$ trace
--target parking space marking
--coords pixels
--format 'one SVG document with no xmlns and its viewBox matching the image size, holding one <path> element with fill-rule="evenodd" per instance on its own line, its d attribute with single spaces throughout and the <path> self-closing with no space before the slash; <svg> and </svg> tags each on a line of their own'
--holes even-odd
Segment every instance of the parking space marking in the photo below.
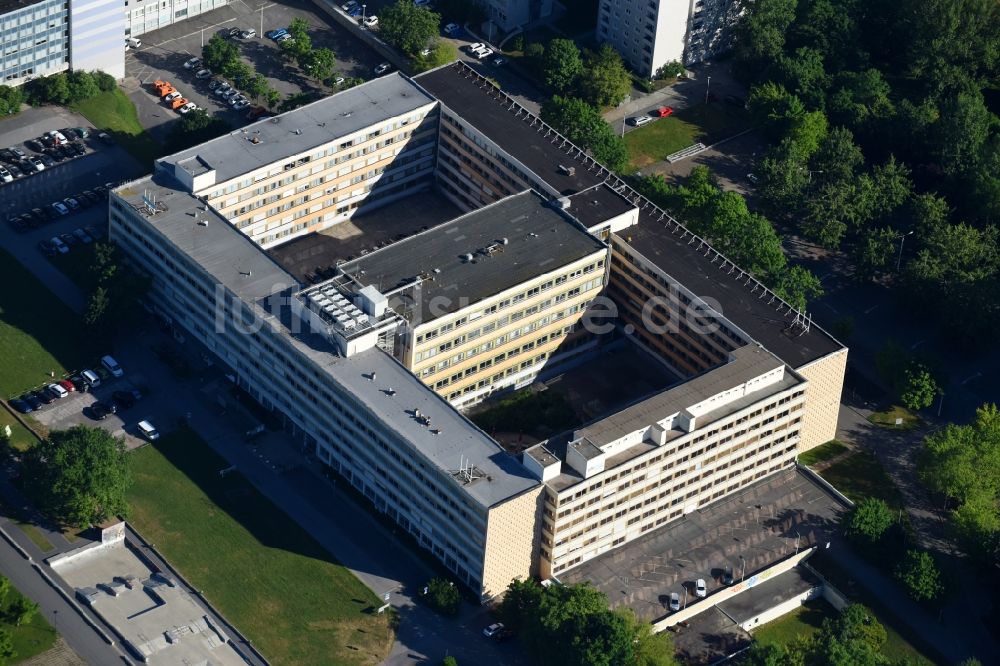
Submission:
<svg viewBox="0 0 1000 666">
<path fill-rule="evenodd" d="M 212 29 L 225 24 L 237 21 L 239 17 L 235 17 L 210 25 L 206 26 L 198 30 L 188 33 L 184 35 L 168 39 L 153 45 L 153 47 L 160 48 L 165 44 L 176 41 L 188 38 L 203 32 L 203 31 Z"/>
</svg>

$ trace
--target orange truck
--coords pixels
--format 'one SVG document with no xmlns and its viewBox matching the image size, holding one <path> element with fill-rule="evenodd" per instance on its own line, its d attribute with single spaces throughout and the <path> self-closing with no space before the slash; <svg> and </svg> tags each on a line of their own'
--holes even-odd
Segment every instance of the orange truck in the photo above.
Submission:
<svg viewBox="0 0 1000 666">
<path fill-rule="evenodd" d="M 161 98 L 174 91 L 175 89 L 169 81 L 156 80 L 153 85 L 154 89 Z"/>
<path fill-rule="evenodd" d="M 188 103 L 187 99 L 182 97 L 178 97 L 180 98 L 174 99 L 171 103 L 171 109 L 175 110 Z"/>
</svg>

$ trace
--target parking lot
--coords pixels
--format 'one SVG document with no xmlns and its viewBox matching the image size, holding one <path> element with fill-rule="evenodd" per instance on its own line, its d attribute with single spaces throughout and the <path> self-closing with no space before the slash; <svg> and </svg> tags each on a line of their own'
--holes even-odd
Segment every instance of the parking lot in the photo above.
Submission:
<svg viewBox="0 0 1000 666">
<path fill-rule="evenodd" d="M 256 71 L 268 78 L 270 85 L 285 97 L 302 92 L 334 93 L 309 77 L 281 55 L 280 47 L 262 35 L 269 30 L 287 27 L 294 18 L 303 18 L 312 26 L 309 32 L 314 48 L 329 47 L 336 55 L 335 70 L 343 77 L 372 78 L 374 68 L 383 59 L 346 30 L 328 20 L 312 3 L 301 0 L 290 0 L 279 5 L 271 4 L 255 7 L 239 2 L 143 35 L 141 48 L 131 50 L 126 57 L 126 91 L 136 106 L 141 124 L 161 140 L 166 137 L 173 122 L 179 115 L 162 102 L 150 88 L 152 81 L 169 80 L 190 101 L 238 127 L 247 123 L 245 110 L 237 113 L 209 92 L 209 79 L 195 79 L 196 70 L 184 69 L 184 62 L 201 54 L 202 48 L 216 33 L 236 27 L 254 29 L 259 34 L 249 39 L 233 38 L 244 58 Z"/>
</svg>

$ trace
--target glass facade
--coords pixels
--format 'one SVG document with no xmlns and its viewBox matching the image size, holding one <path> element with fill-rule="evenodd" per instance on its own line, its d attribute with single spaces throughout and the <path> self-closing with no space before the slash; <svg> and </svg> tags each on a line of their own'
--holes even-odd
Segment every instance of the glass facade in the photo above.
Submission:
<svg viewBox="0 0 1000 666">
<path fill-rule="evenodd" d="M 29 78 L 50 74 L 67 69 L 69 65 L 69 44 L 68 3 L 63 0 L 47 0 L 0 15 L 0 44 L 2 48 L 0 55 L 0 84 L 19 85 Z"/>
</svg>

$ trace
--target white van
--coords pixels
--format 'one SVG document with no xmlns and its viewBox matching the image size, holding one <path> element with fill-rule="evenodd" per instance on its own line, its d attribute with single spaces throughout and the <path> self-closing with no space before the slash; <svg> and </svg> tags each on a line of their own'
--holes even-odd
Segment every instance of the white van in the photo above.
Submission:
<svg viewBox="0 0 1000 666">
<path fill-rule="evenodd" d="M 121 377 L 124 375 L 124 371 L 113 357 L 109 355 L 105 355 L 101 360 L 102 365 L 115 377 Z"/>
<path fill-rule="evenodd" d="M 81 375 L 84 381 L 88 384 L 90 388 L 94 388 L 100 386 L 101 383 L 100 378 L 94 371 L 87 369 L 82 372 Z"/>
<path fill-rule="evenodd" d="M 138 423 L 138 428 L 141 434 L 150 441 L 154 441 L 159 438 L 159 434 L 155 427 L 147 420 L 143 420 Z"/>
<path fill-rule="evenodd" d="M 128 37 L 126 40 L 126 45 L 131 48 L 137 48 L 141 47 L 141 40 L 137 38 Z"/>
</svg>

